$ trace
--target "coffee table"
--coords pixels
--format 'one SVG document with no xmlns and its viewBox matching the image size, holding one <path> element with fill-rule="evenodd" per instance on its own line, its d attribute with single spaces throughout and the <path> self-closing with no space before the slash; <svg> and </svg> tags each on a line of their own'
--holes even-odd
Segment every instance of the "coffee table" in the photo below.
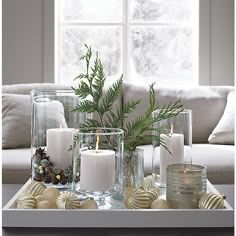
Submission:
<svg viewBox="0 0 236 236">
<path fill-rule="evenodd" d="M 43 235 L 59 235 L 57 236 L 66 235 L 107 235 L 117 235 L 115 236 L 124 235 L 153 235 L 153 233 L 160 235 L 166 236 L 173 235 L 199 235 L 203 236 L 205 235 L 228 236 L 234 235 L 234 228 L 157 228 L 153 229 L 131 228 L 127 229 L 123 228 L 95 228 L 91 229 L 87 228 L 30 228 L 29 224 L 27 228 L 3 228 L 2 233 L 3 236 L 16 235 L 36 235 L 34 236 Z M 2 187 L 3 192 L 2 201 L 4 206 L 22 186 L 23 185 L 13 185 L 7 184 Z M 219 191 L 226 194 L 228 203 L 234 208 L 234 185 L 215 185 L 215 188 Z"/>
</svg>

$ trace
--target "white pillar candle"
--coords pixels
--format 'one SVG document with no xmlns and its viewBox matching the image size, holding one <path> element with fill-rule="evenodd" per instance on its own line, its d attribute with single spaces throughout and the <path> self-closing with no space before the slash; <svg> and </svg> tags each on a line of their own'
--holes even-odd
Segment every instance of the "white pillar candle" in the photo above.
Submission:
<svg viewBox="0 0 236 236">
<path fill-rule="evenodd" d="M 169 134 L 169 136 L 162 134 L 160 136 L 161 139 L 165 144 L 168 149 L 171 153 L 171 155 L 161 144 L 160 149 L 160 183 L 163 185 L 167 184 L 166 183 L 166 169 L 168 165 L 178 163 L 183 163 L 184 161 L 184 135 L 182 134 L 172 133 L 174 134 Z"/>
<path fill-rule="evenodd" d="M 115 152 L 111 150 L 86 150 L 81 153 L 80 182 L 80 189 L 83 190 L 97 192 L 95 191 L 102 192 L 114 189 L 115 181 Z"/>
<path fill-rule="evenodd" d="M 67 168 L 72 165 L 72 152 L 68 151 L 70 147 L 71 144 L 72 146 L 72 132 L 75 130 L 72 128 L 55 128 L 51 129 L 47 129 L 47 155 L 49 156 L 49 160 L 53 163 L 53 166 L 63 169 Z"/>
</svg>

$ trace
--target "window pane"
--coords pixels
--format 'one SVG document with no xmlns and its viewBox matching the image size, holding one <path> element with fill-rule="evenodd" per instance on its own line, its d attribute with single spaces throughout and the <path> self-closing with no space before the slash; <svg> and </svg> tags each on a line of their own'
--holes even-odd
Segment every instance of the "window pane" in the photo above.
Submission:
<svg viewBox="0 0 236 236">
<path fill-rule="evenodd" d="M 131 0 L 131 4 L 130 11 L 132 21 L 142 22 L 143 21 L 150 21 L 170 23 L 179 23 L 183 22 L 187 23 L 187 22 L 191 21 L 194 15 L 194 10 L 197 6 L 196 7 L 197 1 L 195 0 L 140 0 Z"/>
<path fill-rule="evenodd" d="M 81 56 L 85 54 L 86 50 L 85 45 L 91 46 L 94 51 L 98 51 L 104 66 L 105 73 L 110 81 L 114 77 L 118 78 L 122 72 L 121 71 L 121 27 L 103 27 L 81 26 L 79 27 L 61 27 L 60 44 L 60 49 L 59 74 L 60 78 L 59 79 L 60 83 L 68 84 L 72 84 L 74 78 L 80 73 L 86 71 L 85 62 L 80 60 Z M 77 84 L 78 80 L 73 83 Z"/>
<path fill-rule="evenodd" d="M 154 81 L 161 83 L 189 84 L 193 82 L 193 59 L 194 55 L 193 42 L 193 35 L 191 29 L 182 28 L 160 27 L 133 27 L 131 33 L 131 80 L 140 80 L 140 82 L 149 82 Z"/>
<path fill-rule="evenodd" d="M 122 22 L 122 2 L 124 1 L 116 0 L 63 0 L 65 1 L 60 1 L 60 6 L 61 12 L 60 16 L 62 21 L 66 21 L 87 22 Z"/>
</svg>

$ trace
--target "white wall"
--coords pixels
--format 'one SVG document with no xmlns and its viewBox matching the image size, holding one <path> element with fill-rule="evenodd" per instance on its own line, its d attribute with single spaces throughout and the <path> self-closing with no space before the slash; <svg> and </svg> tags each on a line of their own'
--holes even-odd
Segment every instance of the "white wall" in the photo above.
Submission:
<svg viewBox="0 0 236 236">
<path fill-rule="evenodd" d="M 2 82 L 5 84 L 43 82 L 52 82 L 54 73 L 53 64 L 53 31 L 51 30 L 53 22 L 53 14 L 45 14 L 44 9 L 49 12 L 49 8 L 44 6 L 53 0 L 3 0 L 2 7 L 2 15 L 3 19 L 2 24 L 3 49 Z M 200 0 L 200 57 L 199 62 L 200 70 L 199 74 L 200 84 L 221 85 L 234 85 L 234 59 L 233 55 L 234 51 L 234 0 Z M 48 32 L 49 38 L 45 38 L 44 32 Z M 52 52 L 45 54 L 44 50 Z"/>
<path fill-rule="evenodd" d="M 3 0 L 2 5 L 2 64 L 2 78 L 3 84 L 24 83 L 39 82 L 43 82 L 43 0 Z"/>
<path fill-rule="evenodd" d="M 199 76 L 200 84 L 207 85 L 234 85 L 234 0 L 200 0 L 200 44 L 199 57 L 200 55 L 199 64 Z"/>
<path fill-rule="evenodd" d="M 211 54 L 210 63 L 211 72 L 210 77 L 210 83 L 213 85 L 223 85 L 225 84 L 230 85 L 234 84 L 234 0 L 211 0 L 211 41 L 210 56 Z"/>
</svg>

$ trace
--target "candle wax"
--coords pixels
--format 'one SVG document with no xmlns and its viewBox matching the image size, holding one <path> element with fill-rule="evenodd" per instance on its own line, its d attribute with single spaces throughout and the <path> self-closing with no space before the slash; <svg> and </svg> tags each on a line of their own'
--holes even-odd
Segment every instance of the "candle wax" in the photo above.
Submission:
<svg viewBox="0 0 236 236">
<path fill-rule="evenodd" d="M 83 190 L 97 192 L 103 192 L 114 189 L 115 181 L 115 152 L 111 150 L 86 150 L 81 153 L 81 166 L 80 171 L 81 169 L 80 178 L 80 189 Z"/>
</svg>

